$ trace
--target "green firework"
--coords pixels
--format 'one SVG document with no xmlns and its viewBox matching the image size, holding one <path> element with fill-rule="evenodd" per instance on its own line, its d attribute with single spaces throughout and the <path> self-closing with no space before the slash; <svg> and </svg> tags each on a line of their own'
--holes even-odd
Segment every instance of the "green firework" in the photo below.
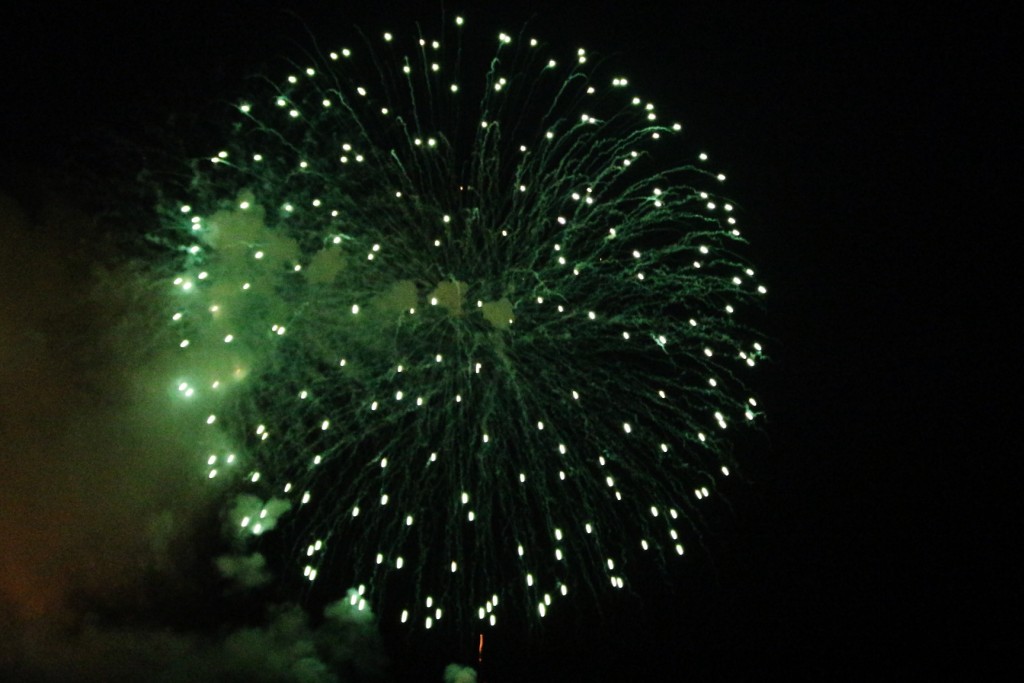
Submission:
<svg viewBox="0 0 1024 683">
<path fill-rule="evenodd" d="M 289 538 L 304 578 L 355 589 L 353 605 L 372 604 L 382 618 L 431 626 L 439 622 L 496 624 L 499 611 L 511 609 L 542 617 L 563 596 L 625 587 L 629 560 L 647 552 L 660 561 L 681 554 L 703 503 L 732 465 L 729 431 L 758 417 L 742 378 L 763 354 L 756 334 L 739 319 L 766 292 L 734 249 L 743 243 L 729 203 L 717 194 L 724 177 L 707 170 L 705 154 L 680 163 L 681 125 L 663 122 L 654 105 L 636 95 L 626 79 L 592 62 L 584 50 L 560 52 L 525 36 L 498 35 L 496 53 L 477 64 L 467 57 L 459 19 L 443 39 L 388 34 L 324 55 L 238 107 L 237 123 L 225 147 L 201 171 L 175 223 L 188 238 L 187 263 L 175 282 L 182 355 L 181 398 L 202 406 L 211 445 L 206 461 L 210 478 L 227 478 L 243 492 L 230 516 L 235 529 L 254 543 L 269 533 Z"/>
</svg>

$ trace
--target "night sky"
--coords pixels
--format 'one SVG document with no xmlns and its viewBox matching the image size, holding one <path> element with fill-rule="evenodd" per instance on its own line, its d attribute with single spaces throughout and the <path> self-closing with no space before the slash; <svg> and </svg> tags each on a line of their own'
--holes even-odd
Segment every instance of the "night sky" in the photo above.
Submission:
<svg viewBox="0 0 1024 683">
<path fill-rule="evenodd" d="M 902 678 L 923 671 L 991 672 L 1021 647 L 1020 582 L 1011 547 L 1019 538 L 1019 503 L 1010 495 L 1012 463 L 1021 451 L 1011 433 L 1020 411 L 1001 396 L 1021 361 L 1009 321 L 1019 316 L 1019 271 L 1007 265 L 1018 200 L 1003 188 L 1020 145 L 1010 133 L 1021 125 L 1007 101 L 1021 80 L 1008 38 L 1021 17 L 968 5 L 940 12 L 890 3 L 572 2 L 450 3 L 471 22 L 513 30 L 528 20 L 537 36 L 613 57 L 643 93 L 688 124 L 689 132 L 729 176 L 728 192 L 741 208 L 749 255 L 770 290 L 764 323 L 771 359 L 755 382 L 768 415 L 764 434 L 741 442 L 745 482 L 729 491 L 732 508 L 711 521 L 705 544 L 673 570 L 674 583 L 606 606 L 603 620 L 584 609 L 530 637 L 489 635 L 481 680 L 738 680 L 783 675 L 796 679 Z M 211 0 L 200 5 L 152 2 L 99 7 L 6 9 L 0 22 L 0 314 L 0 678 L 32 680 L 136 680 L 201 680 L 217 654 L 218 623 L 240 619 L 238 603 L 202 602 L 210 578 L 191 580 L 185 568 L 200 567 L 210 532 L 187 532 L 206 511 L 202 495 L 179 490 L 184 474 L 171 438 L 149 464 L 121 463 L 109 453 L 132 454 L 150 431 L 143 418 L 92 398 L 130 394 L 143 365 L 133 354 L 112 364 L 103 307 L 76 289 L 99 236 L 126 230 L 89 219 L 107 201 L 126 201 L 137 172 L 162 168 L 182 148 L 199 155 L 218 145 L 213 121 L 245 87 L 245 78 L 301 54 L 313 39 L 332 47 L 350 38 L 354 24 L 370 32 L 422 22 L 436 27 L 441 3 L 295 2 L 286 9 Z M 340 681 L 383 670 L 382 680 L 439 681 L 447 663 L 472 664 L 474 635 L 455 643 L 386 637 L 372 665 L 347 667 Z M 139 510 L 167 509 L 170 539 L 158 553 L 121 545 Z M 154 645 L 156 632 L 184 643 L 174 671 L 155 679 L 173 645 Z M 84 620 L 124 646 L 85 640 L 72 625 Z M 49 547 L 62 548 L 60 576 L 39 572 Z M 144 577 L 121 583 L 125 574 L 166 577 L 158 600 Z M 53 342 L 62 339 L 100 339 L 94 353 Z M 39 661 L 64 658 L 74 667 L 42 666 Z M 138 552 L 132 562 L 103 555 Z M 98 186 L 119 187 L 105 199 Z"/>
</svg>

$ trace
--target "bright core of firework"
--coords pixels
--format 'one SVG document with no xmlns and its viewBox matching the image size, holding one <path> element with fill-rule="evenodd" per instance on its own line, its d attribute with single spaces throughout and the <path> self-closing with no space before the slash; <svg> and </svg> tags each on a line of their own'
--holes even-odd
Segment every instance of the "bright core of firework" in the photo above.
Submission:
<svg viewBox="0 0 1024 683">
<path fill-rule="evenodd" d="M 168 221 L 184 245 L 172 323 L 180 332 L 181 376 L 175 390 L 203 413 L 209 449 L 203 456 L 210 479 L 229 479 L 241 492 L 229 516 L 239 533 L 253 542 L 271 532 L 293 538 L 303 578 L 354 590 L 358 610 L 372 602 L 384 617 L 431 627 L 446 618 L 495 625 L 499 606 L 543 617 L 562 596 L 627 585 L 626 566 L 635 555 L 681 556 L 701 505 L 733 464 L 726 435 L 734 422 L 754 422 L 758 410 L 741 377 L 763 357 L 757 334 L 738 319 L 766 290 L 733 248 L 743 244 L 731 204 L 717 194 L 725 176 L 706 170 L 707 155 L 679 165 L 681 124 L 662 123 L 654 104 L 632 93 L 627 79 L 594 66 L 586 50 L 551 55 L 536 39 L 499 34 L 496 54 L 470 64 L 460 18 L 443 41 L 391 33 L 330 54 L 238 106 L 239 120 L 225 146 L 195 178 L 189 201 Z"/>
</svg>

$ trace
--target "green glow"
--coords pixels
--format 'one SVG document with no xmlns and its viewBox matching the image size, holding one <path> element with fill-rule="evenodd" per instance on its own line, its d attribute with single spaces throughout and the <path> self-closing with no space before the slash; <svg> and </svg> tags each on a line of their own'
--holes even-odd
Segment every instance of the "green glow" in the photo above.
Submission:
<svg viewBox="0 0 1024 683">
<path fill-rule="evenodd" d="M 379 55 L 342 49 L 235 108 L 237 131 L 197 178 L 193 194 L 174 219 L 187 246 L 183 273 L 173 282 L 181 304 L 171 324 L 181 331 L 179 394 L 208 408 L 206 429 L 216 430 L 232 455 L 203 453 L 209 477 L 230 478 L 242 493 L 230 518 L 247 539 L 274 531 L 300 534 L 302 578 L 336 586 L 361 585 L 352 607 L 428 628 L 451 621 L 496 624 L 496 605 L 544 618 L 559 596 L 625 587 L 630 555 L 677 556 L 717 482 L 734 468 L 725 427 L 758 418 L 742 377 L 764 357 L 757 335 L 740 321 L 766 291 L 735 250 L 743 245 L 730 204 L 716 193 L 725 177 L 678 158 L 681 125 L 658 122 L 653 105 L 630 91 L 627 78 L 600 71 L 584 50 L 549 49 L 499 33 L 494 61 L 460 65 L 453 84 L 454 53 L 443 40 L 396 32 L 382 35 Z"/>
</svg>

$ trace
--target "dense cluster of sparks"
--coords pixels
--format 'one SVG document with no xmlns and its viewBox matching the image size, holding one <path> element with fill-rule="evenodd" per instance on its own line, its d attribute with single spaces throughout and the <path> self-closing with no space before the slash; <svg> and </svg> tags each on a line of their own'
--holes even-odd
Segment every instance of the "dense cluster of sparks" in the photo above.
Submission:
<svg viewBox="0 0 1024 683">
<path fill-rule="evenodd" d="M 371 603 L 382 618 L 433 626 L 442 619 L 496 624 L 500 605 L 544 616 L 560 596 L 628 585 L 626 566 L 636 555 L 681 556 L 702 504 L 731 466 L 728 429 L 757 419 L 758 407 L 740 377 L 763 357 L 756 334 L 736 319 L 766 291 L 733 248 L 743 242 L 730 204 L 716 193 L 724 177 L 708 170 L 704 153 L 679 166 L 679 123 L 663 123 L 653 104 L 631 93 L 627 79 L 591 65 L 585 49 L 552 57 L 536 39 L 499 34 L 496 53 L 477 71 L 463 62 L 463 21 L 456 19 L 446 40 L 387 34 L 321 57 L 240 106 L 233 136 L 200 174 L 174 222 L 186 240 L 183 272 L 174 280 L 182 371 L 176 391 L 204 414 L 210 449 L 204 454 L 209 478 L 228 479 L 242 491 L 229 516 L 239 534 L 254 540 L 274 529 L 292 539 L 303 577 L 346 590 L 359 610 Z"/>
</svg>

